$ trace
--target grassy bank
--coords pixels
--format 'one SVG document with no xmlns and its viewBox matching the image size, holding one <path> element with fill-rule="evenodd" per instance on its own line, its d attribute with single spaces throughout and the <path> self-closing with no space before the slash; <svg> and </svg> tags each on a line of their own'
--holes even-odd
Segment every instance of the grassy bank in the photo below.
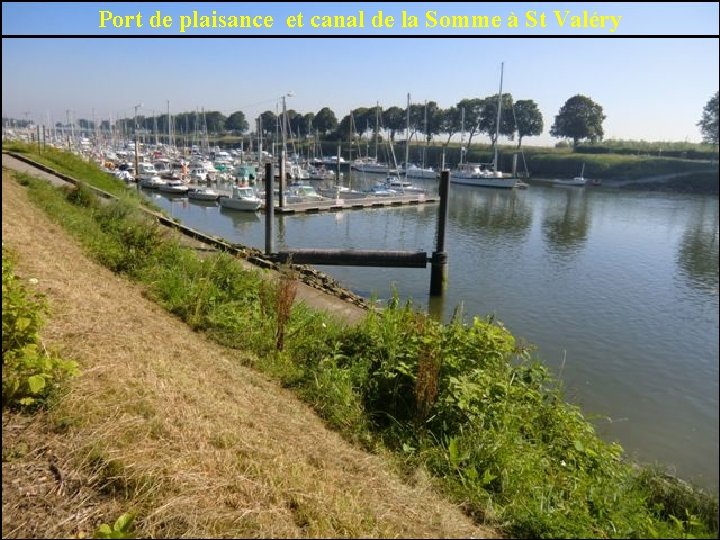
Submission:
<svg viewBox="0 0 720 540">
<path fill-rule="evenodd" d="M 460 313 L 447 326 L 396 303 L 381 312 L 374 311 L 356 327 L 347 328 L 294 302 L 293 278 L 268 282 L 252 272 L 242 271 L 231 257 L 220 254 L 203 258 L 165 239 L 155 226 L 138 216 L 129 201 L 100 207 L 90 193 L 74 190 L 62 192 L 23 176 L 33 200 L 80 241 L 89 255 L 114 270 L 140 282 L 147 295 L 188 324 L 224 345 L 249 352 L 244 362 L 271 375 L 298 393 L 332 426 L 363 447 L 382 451 L 389 448 L 409 476 L 422 469 L 430 472 L 440 488 L 478 520 L 496 524 L 515 537 L 713 537 L 717 535 L 717 501 L 656 470 L 637 468 L 626 462 L 621 447 L 603 442 L 577 408 L 565 403 L 559 383 L 495 320 L 477 318 L 467 322 Z"/>
</svg>

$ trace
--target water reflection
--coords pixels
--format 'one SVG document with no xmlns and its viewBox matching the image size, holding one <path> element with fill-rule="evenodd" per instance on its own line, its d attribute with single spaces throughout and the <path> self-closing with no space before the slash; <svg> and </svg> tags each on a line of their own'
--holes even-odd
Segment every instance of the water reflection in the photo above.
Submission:
<svg viewBox="0 0 720 540">
<path fill-rule="evenodd" d="M 512 190 L 500 190 L 476 188 L 463 186 L 452 186 L 450 198 L 450 216 L 463 228 L 482 229 L 484 235 L 508 237 L 508 232 L 513 239 L 517 239 L 528 232 L 532 223 L 532 210 L 526 201 L 525 194 Z"/>
<path fill-rule="evenodd" d="M 219 214 L 225 216 L 230 219 L 235 230 L 246 232 L 254 229 L 261 220 L 257 212 L 253 212 L 239 211 L 223 207 L 219 207 Z"/>
<path fill-rule="evenodd" d="M 693 224 L 687 227 L 681 239 L 677 257 L 680 275 L 684 277 L 692 287 L 712 292 L 718 293 L 719 267 L 718 226 L 718 209 L 717 200 L 711 203 L 708 199 L 703 199 Z"/>
<path fill-rule="evenodd" d="M 588 201 L 583 188 L 564 187 L 555 189 L 562 194 L 553 200 L 547 208 L 543 223 L 543 231 L 547 247 L 553 252 L 560 255 L 575 254 L 583 248 L 588 238 L 590 215 Z"/>
</svg>

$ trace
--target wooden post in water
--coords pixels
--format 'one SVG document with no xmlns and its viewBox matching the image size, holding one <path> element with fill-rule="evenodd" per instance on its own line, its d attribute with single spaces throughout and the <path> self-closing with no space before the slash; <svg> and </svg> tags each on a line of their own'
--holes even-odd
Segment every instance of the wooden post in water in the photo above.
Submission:
<svg viewBox="0 0 720 540">
<path fill-rule="evenodd" d="M 266 163 L 264 175 L 265 177 L 265 188 L 266 192 L 265 201 L 265 254 L 270 255 L 273 250 L 273 221 L 274 217 L 273 182 L 273 168 L 272 163 Z"/>
<path fill-rule="evenodd" d="M 447 279 L 448 255 L 444 248 L 446 224 L 448 211 L 449 185 L 449 171 L 444 169 L 441 173 L 439 188 L 439 195 L 440 199 L 437 230 L 436 247 L 431 259 L 431 273 L 430 296 L 442 296 Z"/>
</svg>

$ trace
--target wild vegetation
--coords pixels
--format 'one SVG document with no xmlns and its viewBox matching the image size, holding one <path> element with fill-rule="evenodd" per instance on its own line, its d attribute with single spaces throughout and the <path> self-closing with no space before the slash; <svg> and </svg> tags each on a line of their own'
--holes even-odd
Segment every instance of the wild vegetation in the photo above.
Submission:
<svg viewBox="0 0 720 540">
<path fill-rule="evenodd" d="M 436 478 L 439 488 L 481 522 L 494 523 L 515 537 L 717 537 L 718 501 L 659 470 L 637 467 L 626 461 L 621 446 L 602 442 L 579 409 L 566 403 L 559 382 L 496 320 L 477 317 L 467 321 L 461 311 L 446 325 L 395 301 L 384 310 L 373 310 L 361 324 L 348 328 L 293 301 L 292 277 L 267 282 L 259 272 L 243 270 L 229 255 L 218 254 L 202 257 L 166 239 L 150 221 L 138 215 L 130 200 L 98 206 L 90 193 L 80 193 L 78 188 L 59 191 L 23 175 L 33 199 L 78 239 L 93 258 L 140 282 L 150 297 L 193 327 L 225 345 L 253 352 L 248 362 L 296 391 L 331 425 L 367 449 L 392 449 L 405 472 L 426 469 Z"/>
<path fill-rule="evenodd" d="M 43 347 L 39 337 L 46 313 L 46 305 L 41 295 L 33 291 L 31 287 L 15 275 L 12 258 L 3 245 L 2 257 L 2 407 L 30 410 L 46 404 L 52 395 L 66 379 L 79 373 L 77 363 L 71 360 L 65 360 Z"/>
</svg>

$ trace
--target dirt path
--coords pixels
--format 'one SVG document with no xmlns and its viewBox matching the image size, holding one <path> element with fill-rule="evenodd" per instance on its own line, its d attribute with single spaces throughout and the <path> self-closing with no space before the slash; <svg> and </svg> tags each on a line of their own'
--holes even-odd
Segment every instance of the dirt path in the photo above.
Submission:
<svg viewBox="0 0 720 540">
<path fill-rule="evenodd" d="M 17 274 L 39 280 L 37 287 L 48 296 L 51 316 L 42 336 L 47 347 L 60 347 L 64 356 L 78 360 L 83 374 L 72 382 L 70 391 L 50 413 L 30 418 L 3 413 L 2 537 L 89 537 L 101 522 L 109 523 L 128 509 L 138 513 L 138 537 L 497 537 L 496 531 L 474 525 L 459 509 L 434 494 L 424 474 L 403 482 L 383 458 L 360 451 L 323 426 L 322 422 L 304 403 L 257 372 L 242 366 L 247 359 L 240 353 L 211 343 L 143 297 L 142 289 L 88 260 L 73 240 L 28 201 L 24 188 L 2 174 L 2 232 L 4 245 L 18 254 Z M 102 492 L 97 488 L 100 477 L 108 487 Z"/>
</svg>

